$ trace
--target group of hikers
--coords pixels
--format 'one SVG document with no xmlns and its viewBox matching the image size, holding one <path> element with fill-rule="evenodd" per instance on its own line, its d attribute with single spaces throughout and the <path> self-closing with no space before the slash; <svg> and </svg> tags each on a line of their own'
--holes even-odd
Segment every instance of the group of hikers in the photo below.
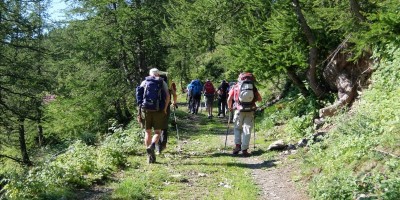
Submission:
<svg viewBox="0 0 400 200">
<path fill-rule="evenodd" d="M 183 91 L 187 93 L 188 107 L 189 113 L 196 114 L 198 113 L 199 107 L 201 107 L 201 98 L 203 93 L 204 98 L 205 108 L 209 119 L 213 118 L 212 112 L 213 114 L 213 104 L 216 96 L 218 100 L 218 117 L 225 117 L 226 113 L 227 105 L 227 96 L 230 86 L 224 79 L 216 90 L 212 82 L 208 79 L 203 85 L 199 79 L 195 79 L 190 82 L 187 87 L 187 88 Z"/>
<path fill-rule="evenodd" d="M 256 107 L 255 102 L 261 101 L 261 96 L 254 84 L 255 78 L 252 73 L 245 72 L 239 74 L 237 82 L 231 85 L 223 79 L 217 90 L 209 79 L 203 84 L 198 79 L 191 81 L 185 90 L 189 104 L 188 108 L 190 113 L 197 114 L 201 103 L 201 97 L 204 95 L 207 114 L 209 119 L 213 118 L 212 111 L 214 99 L 217 95 L 218 101 L 218 117 L 225 117 L 226 113 L 226 109 L 233 118 L 232 121 L 234 125 L 234 141 L 235 145 L 231 154 L 237 155 L 242 151 L 242 155 L 246 157 L 252 155 L 248 152 Z M 157 68 L 151 68 L 148 75 L 136 89 L 136 98 L 139 109 L 138 121 L 140 122 L 145 130 L 145 139 L 144 141 L 148 157 L 148 163 L 156 163 L 156 156 L 155 152 L 161 153 L 166 147 L 168 136 L 168 121 L 172 106 L 173 110 L 177 108 L 177 96 L 175 83 L 172 81 L 170 87 L 168 84 L 166 73 L 158 70 Z M 232 120 L 229 117 L 228 121 Z"/>
</svg>

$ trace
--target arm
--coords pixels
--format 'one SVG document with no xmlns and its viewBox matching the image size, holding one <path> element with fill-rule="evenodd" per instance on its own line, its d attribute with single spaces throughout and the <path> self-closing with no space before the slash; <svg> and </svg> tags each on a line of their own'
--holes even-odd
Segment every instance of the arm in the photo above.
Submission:
<svg viewBox="0 0 400 200">
<path fill-rule="evenodd" d="M 233 108 L 233 101 L 234 93 L 232 89 L 229 93 L 229 95 L 227 99 L 227 105 L 229 110 L 231 111 Z"/>
<path fill-rule="evenodd" d="M 175 91 L 172 87 L 171 91 L 173 99 L 173 105 L 175 106 L 177 103 L 177 98 L 176 89 Z"/>
<path fill-rule="evenodd" d="M 167 114 L 167 110 L 170 100 L 170 96 L 167 83 L 164 81 L 163 82 L 163 89 L 165 93 L 166 96 L 164 108 L 163 110 L 165 114 Z"/>
</svg>

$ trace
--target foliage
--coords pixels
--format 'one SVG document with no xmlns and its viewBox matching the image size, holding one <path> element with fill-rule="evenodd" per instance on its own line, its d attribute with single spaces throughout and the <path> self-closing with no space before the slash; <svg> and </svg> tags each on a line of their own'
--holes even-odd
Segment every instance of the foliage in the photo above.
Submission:
<svg viewBox="0 0 400 200">
<path fill-rule="evenodd" d="M 365 23 L 366 28 L 359 34 L 355 36 L 355 41 L 358 45 L 358 53 L 360 53 L 360 49 L 365 48 L 374 48 L 379 50 L 378 55 L 385 53 L 384 57 L 390 57 L 391 55 L 390 50 L 392 45 L 399 46 L 400 42 L 400 25 L 400 21 L 398 1 L 394 0 L 386 0 L 384 1 L 380 1 L 374 2 L 374 6 L 370 6 L 373 10 L 367 13 L 368 22 Z"/>
<path fill-rule="evenodd" d="M 47 7 L 44 1 L 31 1 L 27 2 L 19 1 L 9 1 L 1 3 L 0 10 L 0 59 L 0 127 L 1 133 L 0 149 L 4 144 L 4 138 L 8 138 L 12 141 L 18 141 L 20 146 L 14 144 L 12 148 L 18 149 L 21 153 L 22 163 L 26 165 L 31 164 L 26 146 L 25 136 L 40 137 L 41 132 L 25 132 L 25 123 L 30 123 L 39 125 L 42 119 L 43 99 L 46 93 L 54 87 L 53 71 L 47 67 L 44 61 L 47 57 L 47 51 L 43 44 L 43 30 L 45 26 L 44 17 Z M 17 156 L 14 160 L 20 160 Z"/>
<path fill-rule="evenodd" d="M 66 198 L 71 197 L 71 192 L 76 188 L 84 188 L 89 186 L 95 182 L 107 179 L 112 172 L 126 165 L 126 155 L 135 153 L 139 142 L 139 133 L 137 129 L 124 130 L 118 130 L 103 141 L 98 148 L 87 145 L 78 140 L 62 153 L 53 157 L 37 166 L 21 174 L 13 174 L 4 188 L 5 194 L 9 199 L 32 199 L 55 198 Z"/>
<path fill-rule="evenodd" d="M 265 117 L 260 119 L 260 130 L 267 130 L 266 135 L 273 138 L 277 138 L 286 140 L 292 142 L 297 142 L 299 139 L 308 137 L 312 134 L 314 130 L 313 123 L 317 111 L 320 106 L 316 99 L 312 97 L 305 97 L 301 95 L 297 95 L 296 93 L 290 93 L 287 97 L 283 99 L 279 102 L 272 106 L 265 109 L 263 115 Z M 276 129 L 280 126 L 279 130 Z"/>
</svg>

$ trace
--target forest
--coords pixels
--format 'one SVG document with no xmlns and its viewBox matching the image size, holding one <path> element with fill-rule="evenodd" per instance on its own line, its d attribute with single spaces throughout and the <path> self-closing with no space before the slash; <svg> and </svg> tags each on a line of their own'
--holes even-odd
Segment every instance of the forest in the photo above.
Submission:
<svg viewBox="0 0 400 200">
<path fill-rule="evenodd" d="M 1 0 L 0 8 L 0 199 L 82 199 L 76 191 L 107 183 L 115 174 L 128 168 L 139 169 L 145 166 L 131 156 L 143 156 L 143 133 L 136 121 L 137 109 L 134 90 L 154 66 L 168 73 L 169 79 L 177 83 L 180 106 L 176 114 L 181 119 L 186 117 L 184 88 L 194 79 L 211 80 L 216 84 L 223 80 L 235 81 L 241 72 L 250 72 L 254 74 L 263 99 L 258 105 L 263 112 L 256 118 L 257 141 L 259 148 L 268 146 L 273 140 L 282 139 L 287 143 L 295 144 L 302 139 L 312 141 L 296 153 L 296 159 L 300 167 L 300 175 L 296 178 L 306 185 L 305 189 L 310 199 L 400 199 L 400 0 L 112 0 L 64 0 L 67 6 L 62 12 L 65 17 L 54 20 L 50 14 L 51 0 Z M 114 193 L 106 199 L 177 199 L 171 191 L 168 197 L 152 196 L 155 190 L 167 192 L 166 185 L 150 187 L 148 183 L 138 183 L 135 197 Z M 208 199 L 229 199 L 241 195 L 224 191 L 222 196 L 211 193 Z M 191 129 L 181 122 L 182 140 Z M 263 159 L 271 159 L 279 153 L 264 151 Z M 213 147 L 203 147 L 208 151 L 224 148 L 221 142 Z M 182 183 L 174 177 L 163 182 Z M 183 199 L 203 199 L 198 196 L 184 196 Z M 145 181 L 138 170 L 133 176 Z M 257 199 L 257 196 L 247 196 L 242 199 Z M 120 191 L 121 185 L 114 186 L 114 191 Z M 201 127 L 206 127 L 208 123 L 201 121 Z M 173 139 L 176 144 L 181 144 L 179 140 Z M 203 169 L 211 174 L 211 169 Z"/>
</svg>

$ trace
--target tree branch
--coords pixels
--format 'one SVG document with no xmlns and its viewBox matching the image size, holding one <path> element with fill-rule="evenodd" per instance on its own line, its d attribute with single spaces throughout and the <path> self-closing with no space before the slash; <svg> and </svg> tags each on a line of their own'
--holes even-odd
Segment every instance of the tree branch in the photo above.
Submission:
<svg viewBox="0 0 400 200">
<path fill-rule="evenodd" d="M 382 154 L 387 155 L 388 155 L 395 158 L 400 159 L 400 156 L 396 155 L 392 153 L 388 152 L 378 149 L 372 149 L 375 151 Z"/>
<path fill-rule="evenodd" d="M 24 164 L 23 163 L 23 161 L 17 158 L 16 158 L 9 156 L 1 154 L 0 153 L 0 158 L 7 158 L 12 160 L 18 163 Z"/>
<path fill-rule="evenodd" d="M 293 5 L 295 13 L 297 16 L 299 24 L 305 35 L 307 39 L 310 50 L 309 51 L 309 66 L 308 73 L 307 73 L 311 88 L 317 97 L 320 98 L 325 95 L 325 92 L 321 87 L 318 82 L 317 77 L 317 68 L 318 50 L 316 46 L 316 39 L 302 12 L 300 5 L 299 0 L 292 0 Z"/>
</svg>

